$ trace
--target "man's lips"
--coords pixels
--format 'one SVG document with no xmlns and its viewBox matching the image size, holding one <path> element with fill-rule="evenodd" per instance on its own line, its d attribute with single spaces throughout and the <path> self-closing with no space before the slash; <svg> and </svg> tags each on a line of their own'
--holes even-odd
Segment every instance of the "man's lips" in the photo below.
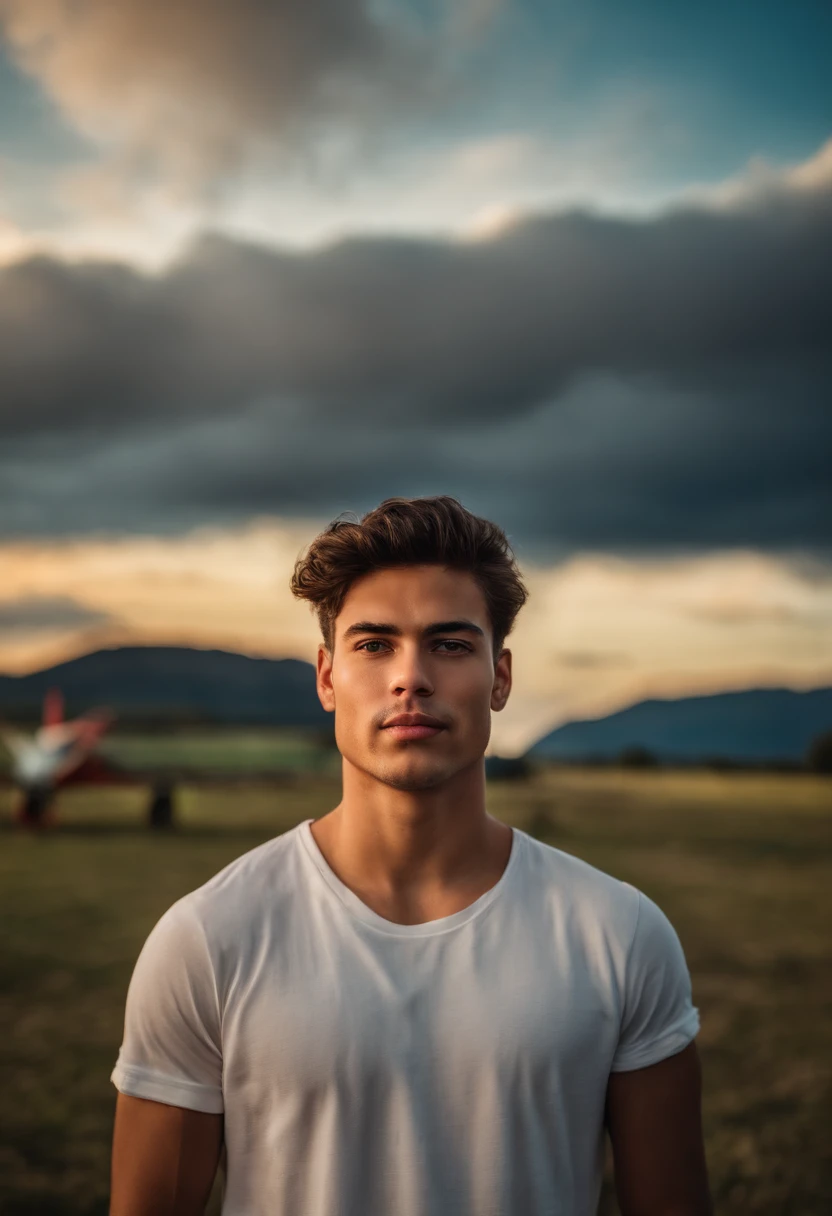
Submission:
<svg viewBox="0 0 832 1216">
<path fill-rule="evenodd" d="M 383 730 L 399 740 L 413 740 L 430 738 L 436 735 L 446 728 L 444 723 L 439 720 L 423 714 L 401 714 L 390 719 L 382 726 Z"/>
<path fill-rule="evenodd" d="M 426 739 L 434 736 L 440 733 L 445 728 L 420 725 L 408 726 L 401 726 L 395 725 L 383 728 L 385 732 L 400 740 L 413 740 Z"/>
</svg>

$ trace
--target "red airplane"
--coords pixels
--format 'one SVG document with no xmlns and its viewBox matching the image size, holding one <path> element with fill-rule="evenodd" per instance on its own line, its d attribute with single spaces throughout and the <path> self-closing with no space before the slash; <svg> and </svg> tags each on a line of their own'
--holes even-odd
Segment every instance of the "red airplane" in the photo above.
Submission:
<svg viewBox="0 0 832 1216">
<path fill-rule="evenodd" d="M 69 785 L 136 786 L 150 790 L 146 824 L 152 829 L 168 829 L 174 826 L 175 790 L 180 783 L 191 782 L 216 786 L 230 782 L 237 787 L 241 781 L 255 782 L 292 780 L 280 771 L 253 772 L 249 770 L 232 773 L 180 764 L 127 769 L 96 753 L 96 746 L 116 717 L 110 709 L 98 708 L 70 721 L 64 719 L 64 699 L 59 689 L 50 689 L 44 698 L 42 724 L 33 735 L 26 735 L 16 729 L 0 724 L 0 737 L 12 755 L 11 779 L 20 794 L 13 817 L 19 825 L 29 828 L 49 827 L 54 821 L 52 811 L 56 793 Z"/>
<path fill-rule="evenodd" d="M 15 817 L 20 824 L 31 827 L 47 824 L 50 804 L 57 790 L 71 784 L 119 783 L 118 774 L 102 759 L 94 754 L 95 747 L 111 724 L 114 716 L 108 709 L 97 709 L 70 721 L 64 720 L 64 699 L 59 689 L 50 689 L 44 699 L 42 724 L 32 737 L 8 727 L 0 728 L 0 736 L 12 755 L 12 779 L 22 793 Z"/>
</svg>

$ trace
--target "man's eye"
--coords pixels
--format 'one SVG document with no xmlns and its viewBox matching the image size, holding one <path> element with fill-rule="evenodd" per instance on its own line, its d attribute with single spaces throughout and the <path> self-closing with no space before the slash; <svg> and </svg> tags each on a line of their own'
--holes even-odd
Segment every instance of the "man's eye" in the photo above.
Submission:
<svg viewBox="0 0 832 1216">
<path fill-rule="evenodd" d="M 386 645 L 384 642 L 377 640 L 370 640 L 358 645 L 356 649 L 361 650 L 365 650 L 369 653 L 379 653 L 379 651 L 371 648 L 375 647 L 382 648 Z"/>
<path fill-rule="evenodd" d="M 438 643 L 438 646 L 449 648 L 448 653 L 458 653 L 470 651 L 470 647 L 465 643 L 449 639 L 447 640 L 443 640 Z"/>
</svg>

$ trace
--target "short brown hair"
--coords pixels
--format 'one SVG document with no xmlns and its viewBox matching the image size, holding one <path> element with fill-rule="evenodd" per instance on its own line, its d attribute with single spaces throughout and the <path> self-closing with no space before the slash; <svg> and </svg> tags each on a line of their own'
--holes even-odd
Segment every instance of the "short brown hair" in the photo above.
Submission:
<svg viewBox="0 0 832 1216">
<path fill-rule="evenodd" d="M 315 607 L 326 647 L 332 652 L 334 623 L 352 584 L 364 575 L 384 569 L 410 565 L 438 565 L 472 574 L 483 592 L 492 629 L 495 655 L 498 655 L 528 594 L 506 535 L 500 527 L 471 513 L 451 496 L 388 499 L 360 519 L 339 517 L 320 534 L 296 563 L 291 583 L 292 594 Z"/>
</svg>

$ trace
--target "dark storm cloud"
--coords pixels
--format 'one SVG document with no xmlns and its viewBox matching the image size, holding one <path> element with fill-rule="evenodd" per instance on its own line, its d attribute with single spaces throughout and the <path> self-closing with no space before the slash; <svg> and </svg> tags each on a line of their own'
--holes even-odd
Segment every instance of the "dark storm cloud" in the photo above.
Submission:
<svg viewBox="0 0 832 1216">
<path fill-rule="evenodd" d="M 488 242 L 353 240 L 309 254 L 288 254 L 209 237 L 162 275 L 145 277 L 123 267 L 31 260 L 0 271 L 0 433 L 4 448 L 0 509 L 8 533 L 95 527 L 167 527 L 258 512 L 316 513 L 371 503 L 386 494 L 455 491 L 476 509 L 490 510 L 533 542 L 600 546 L 743 543 L 812 546 L 828 541 L 830 412 L 832 285 L 824 256 L 832 235 L 832 189 L 782 189 L 733 209 L 680 211 L 640 223 L 576 214 L 528 220 Z"/>
<path fill-rule="evenodd" d="M 620 374 L 648 372 L 711 386 L 716 368 L 725 379 L 761 358 L 809 359 L 828 346 L 832 282 L 823 255 L 832 234 L 831 191 L 738 213 L 689 211 L 637 224 L 577 214 L 520 222 L 499 239 L 474 244 L 396 240 L 351 240 L 311 254 L 287 254 L 208 237 L 161 277 L 146 277 L 116 265 L 64 265 L 44 258 L 20 263 L 0 272 L 0 385 L 4 426 L 13 431 L 82 425 L 155 414 L 180 418 L 238 409 L 264 398 L 299 401 L 332 415 L 347 409 L 392 418 L 493 417 L 535 407 L 580 373 L 601 369 Z"/>
</svg>

